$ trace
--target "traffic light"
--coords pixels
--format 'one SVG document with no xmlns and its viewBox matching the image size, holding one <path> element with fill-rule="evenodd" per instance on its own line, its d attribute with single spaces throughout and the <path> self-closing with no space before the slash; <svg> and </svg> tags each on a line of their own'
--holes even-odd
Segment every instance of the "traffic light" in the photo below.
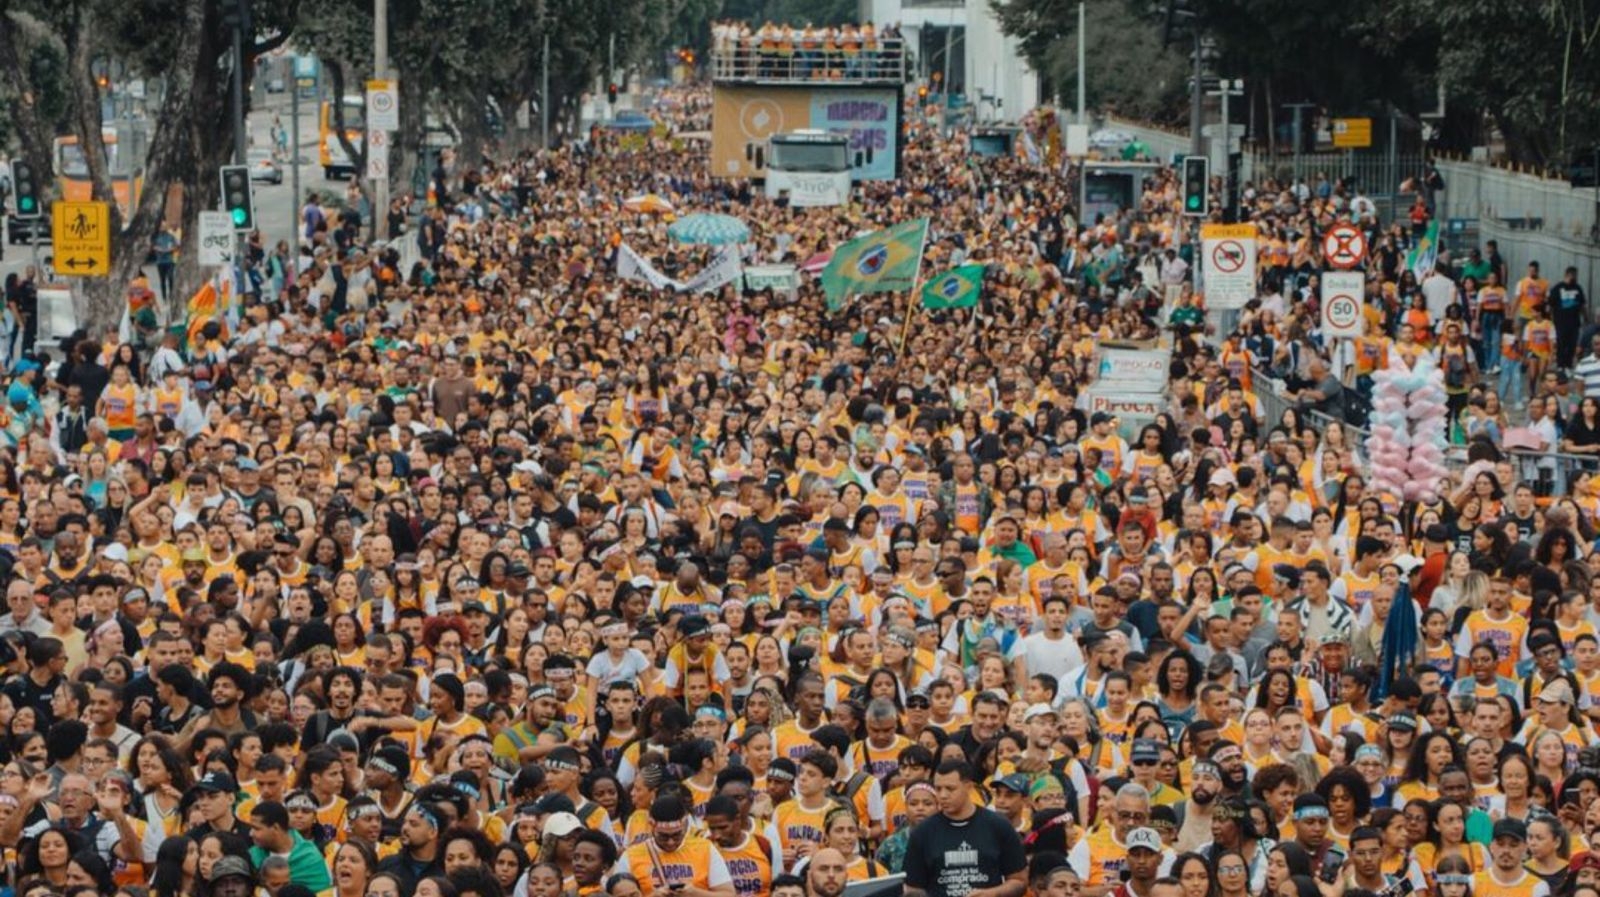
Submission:
<svg viewBox="0 0 1600 897">
<path fill-rule="evenodd" d="M 40 194 L 40 186 L 36 173 L 31 164 L 19 157 L 11 161 L 10 165 L 12 180 L 12 187 L 15 198 L 16 217 L 20 219 L 32 219 L 40 217 L 42 213 L 42 204 Z"/>
<path fill-rule="evenodd" d="M 1207 199 L 1209 180 L 1209 160 L 1203 156 L 1186 156 L 1183 161 L 1183 214 L 1189 216 L 1205 216 L 1208 211 Z"/>
<path fill-rule="evenodd" d="M 235 231 L 254 231 L 254 217 L 252 191 L 249 167 L 244 165 L 222 166 L 220 171 L 222 195 L 225 210 L 229 215 Z"/>
<path fill-rule="evenodd" d="M 928 95 L 928 88 L 925 84 L 918 87 L 918 95 L 919 99 L 926 99 Z"/>
<path fill-rule="evenodd" d="M 617 83 L 609 83 L 607 89 L 608 103 L 614 105 L 616 104 L 618 97 L 619 89 Z"/>
</svg>

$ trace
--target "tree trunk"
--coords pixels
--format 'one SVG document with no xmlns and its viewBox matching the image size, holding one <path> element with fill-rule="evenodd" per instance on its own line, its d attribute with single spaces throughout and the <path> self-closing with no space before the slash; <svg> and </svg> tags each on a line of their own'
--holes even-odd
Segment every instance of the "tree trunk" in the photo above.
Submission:
<svg viewBox="0 0 1600 897">
<path fill-rule="evenodd" d="M 92 69 L 93 42 L 81 13 L 71 16 L 63 36 L 67 51 L 67 65 L 72 97 L 71 120 L 87 170 L 92 199 L 107 204 L 113 258 L 118 257 L 117 249 L 122 248 L 123 263 L 128 263 L 126 246 L 117 247 L 124 223 L 122 211 L 116 200 L 102 128 L 104 124 L 98 83 Z M 110 276 L 82 278 L 81 287 L 87 303 L 84 323 L 91 334 L 101 333 L 120 322 L 123 281 L 116 278 L 114 268 Z M 57 258 L 58 271 L 62 260 Z"/>
<path fill-rule="evenodd" d="M 333 93 L 330 100 L 337 139 L 351 161 L 353 170 L 352 178 L 357 179 L 364 176 L 367 160 L 365 138 L 361 142 L 359 151 L 349 138 L 344 118 L 343 99 L 345 92 L 345 76 L 342 61 L 327 58 L 323 63 L 325 69 L 329 72 L 332 83 Z M 363 96 L 366 89 L 363 83 Z"/>
<path fill-rule="evenodd" d="M 426 84 L 419 72 L 400 69 L 399 74 L 401 100 L 399 107 L 400 130 L 391 157 L 391 185 L 394 189 L 390 195 L 412 191 L 419 154 L 423 145 L 425 124 Z"/>
<path fill-rule="evenodd" d="M 53 176 L 52 142 L 54 135 L 46 124 L 41 122 L 35 105 L 36 95 L 29 71 L 23 61 L 26 51 L 20 44 L 25 38 L 8 11 L 0 9 L 0 72 L 9 83 L 19 99 L 11 108 L 10 113 L 14 120 L 23 158 L 31 164 L 41 184 L 51 183 Z"/>
</svg>

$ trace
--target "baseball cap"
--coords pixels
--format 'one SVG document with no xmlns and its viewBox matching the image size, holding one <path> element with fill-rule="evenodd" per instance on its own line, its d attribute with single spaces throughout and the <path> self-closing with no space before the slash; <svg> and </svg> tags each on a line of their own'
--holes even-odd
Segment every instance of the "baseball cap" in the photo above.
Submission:
<svg viewBox="0 0 1600 897">
<path fill-rule="evenodd" d="M 1527 833 L 1526 825 L 1522 821 L 1510 818 L 1496 820 L 1493 826 L 1492 833 L 1492 840 L 1498 840 L 1502 838 L 1508 838 L 1524 842 L 1526 841 Z"/>
<path fill-rule="evenodd" d="M 1579 851 L 1572 856 L 1569 863 L 1569 871 L 1575 873 L 1583 869 L 1600 869 L 1600 854 L 1588 851 Z"/>
<path fill-rule="evenodd" d="M 216 793 L 233 793 L 238 791 L 238 787 L 233 777 L 226 772 L 210 771 L 203 776 L 194 784 L 194 789 L 198 791 Z"/>
<path fill-rule="evenodd" d="M 1135 765 L 1148 763 L 1153 764 L 1158 763 L 1160 759 L 1160 746 L 1157 741 L 1150 739 L 1135 739 L 1130 757 L 1130 762 Z"/>
<path fill-rule="evenodd" d="M 558 812 L 550 815 L 545 821 L 542 830 L 544 836 L 562 838 L 584 828 L 583 824 L 575 814 L 566 812 Z"/>
<path fill-rule="evenodd" d="M 1019 773 L 1013 773 L 1008 775 L 996 776 L 991 783 L 996 786 L 1005 788 L 1016 793 L 1026 795 L 1029 789 L 1029 781 L 1027 776 Z"/>
<path fill-rule="evenodd" d="M 1047 703 L 1040 702 L 1032 705 L 1027 708 L 1024 714 L 1024 723 L 1042 716 L 1057 716 L 1058 714 L 1054 707 Z"/>
<path fill-rule="evenodd" d="M 1164 848 L 1159 835 L 1154 829 L 1147 827 L 1140 827 L 1129 832 L 1124 845 L 1127 850 L 1142 849 L 1158 853 L 1162 852 Z"/>
<path fill-rule="evenodd" d="M 1556 678 L 1545 684 L 1539 693 L 1538 700 L 1542 702 L 1548 702 L 1570 704 L 1574 703 L 1574 696 L 1570 685 L 1564 678 Z"/>
<path fill-rule="evenodd" d="M 231 876 L 243 877 L 253 881 L 255 877 L 248 860 L 238 856 L 228 855 L 220 858 L 214 864 L 209 877 L 209 882 L 214 883 Z"/>
</svg>

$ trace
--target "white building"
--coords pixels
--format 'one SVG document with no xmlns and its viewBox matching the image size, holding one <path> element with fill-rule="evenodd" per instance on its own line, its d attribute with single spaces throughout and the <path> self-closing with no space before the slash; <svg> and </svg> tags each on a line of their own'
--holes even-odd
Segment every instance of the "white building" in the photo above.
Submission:
<svg viewBox="0 0 1600 897">
<path fill-rule="evenodd" d="M 950 81 L 957 93 L 965 93 L 979 119 L 1015 121 L 1039 103 L 1039 77 L 1023 58 L 1018 41 L 1004 34 L 987 0 L 860 0 L 860 20 L 872 22 L 880 28 L 898 24 L 907 43 L 917 60 L 911 76 L 933 86 L 932 73 L 938 72 L 942 82 L 948 65 Z"/>
</svg>

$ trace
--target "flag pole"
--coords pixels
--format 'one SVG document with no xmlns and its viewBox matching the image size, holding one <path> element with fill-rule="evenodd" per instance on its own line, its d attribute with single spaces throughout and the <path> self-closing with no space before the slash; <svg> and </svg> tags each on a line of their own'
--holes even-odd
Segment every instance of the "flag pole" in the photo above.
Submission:
<svg viewBox="0 0 1600 897">
<path fill-rule="evenodd" d="M 918 261 L 912 287 L 908 297 L 908 306 L 905 322 L 896 354 L 897 365 L 904 363 L 905 349 L 912 323 L 921 305 L 920 298 L 922 283 L 922 269 L 925 258 L 928 225 L 925 225 L 918 248 Z"/>
</svg>

